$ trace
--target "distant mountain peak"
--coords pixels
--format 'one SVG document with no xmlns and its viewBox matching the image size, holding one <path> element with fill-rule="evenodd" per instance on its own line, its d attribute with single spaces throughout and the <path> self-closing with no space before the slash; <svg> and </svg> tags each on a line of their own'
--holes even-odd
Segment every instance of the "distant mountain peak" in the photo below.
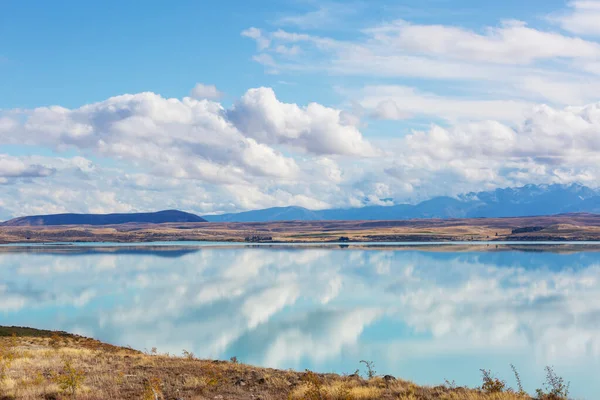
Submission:
<svg viewBox="0 0 600 400">
<path fill-rule="evenodd" d="M 251 222 L 297 220 L 396 220 L 425 218 L 505 217 L 547 215 L 576 212 L 600 213 L 600 192 L 578 183 L 569 184 L 528 184 L 518 187 L 499 188 L 487 191 L 465 193 L 456 197 L 444 196 L 435 197 L 416 204 L 402 204 L 345 209 L 313 210 L 291 206 L 283 213 L 281 208 L 274 208 L 230 214 L 204 217 L 210 221 Z"/>
<path fill-rule="evenodd" d="M 71 213 L 27 216 L 15 218 L 0 224 L 0 226 L 36 226 L 59 225 L 111 225 L 129 223 L 172 223 L 195 222 L 206 222 L 206 220 L 197 215 L 177 210 L 163 210 L 163 211 L 144 213 L 123 213 L 101 214 L 83 214 Z"/>
</svg>

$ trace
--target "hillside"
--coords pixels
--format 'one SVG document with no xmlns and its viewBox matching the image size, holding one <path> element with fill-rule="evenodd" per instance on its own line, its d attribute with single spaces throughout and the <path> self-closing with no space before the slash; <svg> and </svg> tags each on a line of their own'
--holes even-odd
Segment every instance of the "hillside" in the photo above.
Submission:
<svg viewBox="0 0 600 400">
<path fill-rule="evenodd" d="M 147 223 L 151 224 L 168 223 L 201 222 L 207 222 L 203 218 L 193 214 L 176 210 L 167 210 L 151 213 L 126 213 L 104 214 L 76 214 L 72 213 L 47 215 L 38 215 L 15 218 L 0 224 L 0 226 L 9 227 L 55 226 L 60 225 L 90 225 L 94 226 L 103 225 L 114 225 L 130 223 Z"/>
<path fill-rule="evenodd" d="M 247 222 L 296 221 L 391 220 L 424 219 L 519 217 L 563 214 L 568 213 L 600 213 L 600 191 L 578 184 L 566 185 L 528 185 L 516 188 L 508 188 L 462 194 L 455 198 L 445 196 L 437 197 L 415 204 L 398 204 L 387 206 L 368 206 L 356 208 L 344 209 L 310 210 L 300 207 L 279 207 L 238 213 L 217 215 L 207 215 L 203 217 L 210 222 Z"/>
<path fill-rule="evenodd" d="M 63 332 L 40 331 L 28 328 L 0 326 L 0 370 L 2 377 L 0 384 L 0 399 L 79 399 L 83 400 L 116 399 L 220 399 L 242 400 L 249 399 L 280 400 L 373 400 L 377 399 L 434 400 L 464 399 L 477 400 L 534 400 L 527 393 L 517 394 L 505 384 L 495 379 L 484 380 L 482 388 L 459 387 L 453 384 L 424 387 L 390 375 L 361 374 L 341 375 L 331 373 L 325 374 L 308 371 L 281 370 L 257 367 L 241 363 L 234 357 L 229 361 L 202 360 L 184 349 L 182 356 L 161 354 L 159 349 L 150 349 L 145 353 L 129 348 L 118 347 L 92 339 Z M 563 396 L 553 396 L 541 393 L 537 400 L 566 400 Z M 357 359 L 357 367 L 362 366 Z"/>
</svg>

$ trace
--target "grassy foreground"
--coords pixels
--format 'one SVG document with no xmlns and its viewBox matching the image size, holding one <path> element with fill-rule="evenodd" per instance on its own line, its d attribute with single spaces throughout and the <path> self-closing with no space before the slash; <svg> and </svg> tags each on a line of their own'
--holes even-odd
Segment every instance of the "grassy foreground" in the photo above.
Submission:
<svg viewBox="0 0 600 400">
<path fill-rule="evenodd" d="M 162 355 L 153 350 L 147 353 L 102 343 L 96 340 L 60 332 L 41 331 L 28 328 L 0 327 L 0 400 L 15 399 L 65 399 L 69 398 L 88 399 L 236 399 L 347 400 L 392 399 L 403 400 L 463 399 L 472 400 L 521 400 L 537 398 L 547 400 L 566 399 L 566 389 L 561 378 L 550 375 L 545 389 L 533 397 L 507 388 L 504 382 L 484 373 L 483 388 L 473 389 L 457 387 L 450 383 L 434 387 L 424 387 L 389 376 L 377 376 L 368 364 L 368 376 L 363 378 L 355 374 L 346 376 L 258 368 L 236 362 L 199 360 L 191 353 L 184 351 L 182 356 Z"/>
</svg>

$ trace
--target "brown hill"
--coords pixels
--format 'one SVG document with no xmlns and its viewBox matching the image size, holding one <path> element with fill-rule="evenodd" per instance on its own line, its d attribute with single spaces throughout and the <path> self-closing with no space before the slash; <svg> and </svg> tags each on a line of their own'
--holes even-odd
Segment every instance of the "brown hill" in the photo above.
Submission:
<svg viewBox="0 0 600 400">
<path fill-rule="evenodd" d="M 79 214 L 71 213 L 47 215 L 38 215 L 15 218 L 0 224 L 0 226 L 44 226 L 67 225 L 112 225 L 130 223 L 154 223 L 152 224 L 164 223 L 205 222 L 205 220 L 197 215 L 176 210 L 166 210 L 152 213 L 125 213 L 103 214 Z"/>
</svg>

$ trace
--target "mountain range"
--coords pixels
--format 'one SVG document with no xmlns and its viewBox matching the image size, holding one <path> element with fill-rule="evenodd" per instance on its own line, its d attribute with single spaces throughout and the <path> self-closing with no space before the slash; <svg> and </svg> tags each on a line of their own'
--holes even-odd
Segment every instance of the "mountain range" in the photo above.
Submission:
<svg viewBox="0 0 600 400">
<path fill-rule="evenodd" d="M 176 210 L 167 210 L 151 213 L 126 213 L 104 214 L 76 214 L 72 213 L 48 215 L 38 215 L 15 218 L 0 224 L 0 226 L 40 226 L 63 225 L 109 225 L 129 223 L 161 223 L 176 222 L 180 223 L 187 222 L 207 222 L 203 218 L 193 214 Z"/>
<path fill-rule="evenodd" d="M 368 206 L 360 208 L 316 210 L 293 206 L 289 207 L 277 207 L 237 213 L 216 215 L 206 215 L 202 217 L 210 222 L 259 222 L 301 220 L 308 221 L 333 220 L 397 220 L 410 219 L 507 217 L 536 216 L 569 213 L 600 213 L 600 190 L 594 189 L 578 184 L 562 185 L 558 184 L 546 185 L 536 185 L 530 184 L 522 187 L 498 189 L 490 191 L 474 192 L 461 195 L 455 198 L 443 196 L 434 198 L 415 204 L 400 204 L 389 206 Z"/>
<path fill-rule="evenodd" d="M 530 184 L 522 187 L 498 189 L 491 191 L 472 192 L 454 197 L 440 196 L 415 204 L 398 204 L 390 206 L 368 206 L 360 208 L 316 210 L 311 210 L 297 206 L 279 207 L 236 213 L 200 216 L 176 210 L 168 210 L 151 213 L 91 214 L 70 214 L 38 215 L 15 218 L 0 224 L 0 226 L 94 225 L 109 225 L 129 223 L 173 223 L 196 222 L 262 222 L 285 221 L 330 221 L 431 219 L 539 216 L 572 213 L 600 213 L 600 190 L 587 187 L 579 184 L 563 185 L 536 185 Z"/>
</svg>

